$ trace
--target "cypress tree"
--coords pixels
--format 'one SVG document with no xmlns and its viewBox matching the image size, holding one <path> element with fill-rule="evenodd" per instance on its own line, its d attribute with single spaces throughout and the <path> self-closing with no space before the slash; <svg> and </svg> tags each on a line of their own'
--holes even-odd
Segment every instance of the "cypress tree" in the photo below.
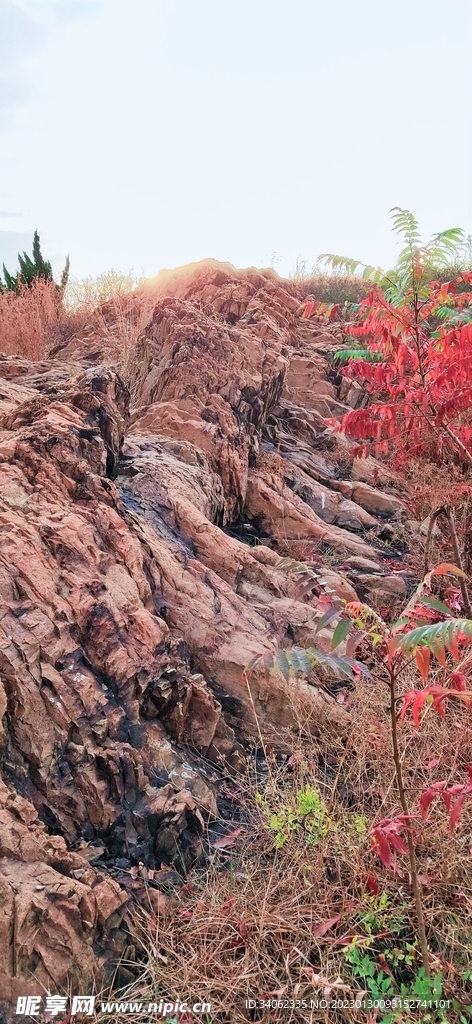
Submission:
<svg viewBox="0 0 472 1024">
<path fill-rule="evenodd" d="M 35 229 L 33 241 L 32 258 L 23 250 L 23 255 L 18 254 L 19 270 L 15 276 L 9 273 L 3 263 L 4 284 L 0 277 L 0 290 L 5 290 L 18 292 L 20 285 L 31 286 L 35 278 L 41 278 L 47 281 L 53 281 L 52 268 L 50 262 L 45 260 L 41 252 L 39 234 Z M 58 288 L 61 296 L 67 283 L 70 264 L 68 256 L 61 277 L 61 282 Z"/>
</svg>

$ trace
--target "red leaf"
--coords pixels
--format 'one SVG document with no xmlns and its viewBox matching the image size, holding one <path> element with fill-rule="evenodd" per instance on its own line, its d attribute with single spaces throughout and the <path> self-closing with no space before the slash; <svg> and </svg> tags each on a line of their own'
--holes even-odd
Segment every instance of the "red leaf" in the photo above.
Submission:
<svg viewBox="0 0 472 1024">
<path fill-rule="evenodd" d="M 416 663 L 421 676 L 424 682 L 426 682 L 430 666 L 430 650 L 426 647 L 419 647 L 415 654 Z"/>
<path fill-rule="evenodd" d="M 373 895 L 377 895 L 379 886 L 375 875 L 370 871 L 367 876 L 366 883 L 366 887 Z"/>
<path fill-rule="evenodd" d="M 248 939 L 249 935 L 249 929 L 247 925 L 244 921 L 240 921 L 238 927 L 239 934 L 244 941 Z"/>
<path fill-rule="evenodd" d="M 446 658 L 446 654 L 444 648 L 437 647 L 434 651 L 436 659 L 443 668 L 447 668 Z"/>
<path fill-rule="evenodd" d="M 455 689 L 459 691 L 467 691 L 467 681 L 464 673 L 459 671 L 451 672 L 450 679 L 453 683 Z"/>
<path fill-rule="evenodd" d="M 312 301 L 310 301 L 306 303 L 305 309 L 302 315 L 304 319 L 308 318 L 316 307 L 317 305 L 318 304 Z"/>
<path fill-rule="evenodd" d="M 448 695 L 447 691 L 439 687 L 436 688 L 436 692 L 432 691 L 433 695 L 433 707 L 441 717 L 445 717 L 445 713 L 443 703 L 445 699 Z"/>
<path fill-rule="evenodd" d="M 431 576 L 438 575 L 444 575 L 451 574 L 462 577 L 467 579 L 467 574 L 453 563 L 448 563 L 444 562 L 435 567 L 431 572 Z"/>
<path fill-rule="evenodd" d="M 408 692 L 404 695 L 403 704 L 400 713 L 399 719 L 402 721 L 404 720 L 406 713 L 408 709 L 414 700 L 417 692 L 413 690 Z"/>
<path fill-rule="evenodd" d="M 451 795 L 449 791 L 445 790 L 441 795 L 446 808 L 449 813 L 451 802 Z"/>
<path fill-rule="evenodd" d="M 321 922 L 317 925 L 313 926 L 312 933 L 315 938 L 320 938 L 324 936 L 340 919 L 342 915 L 338 915 L 332 918 L 328 919 Z"/>
<path fill-rule="evenodd" d="M 427 690 L 423 690 L 418 692 L 413 703 L 412 710 L 412 714 L 414 723 L 417 729 L 420 727 L 420 713 L 424 705 L 429 694 Z"/>
<path fill-rule="evenodd" d="M 373 832 L 373 840 L 376 851 L 384 867 L 390 867 L 392 860 L 390 845 L 384 833 L 381 829 L 377 828 Z"/>
<path fill-rule="evenodd" d="M 400 835 L 393 830 L 389 832 L 389 840 L 392 846 L 400 853 L 404 855 L 408 853 L 407 848 Z"/>
<path fill-rule="evenodd" d="M 448 644 L 449 651 L 454 659 L 458 660 L 460 656 L 459 643 L 459 639 L 456 633 L 453 633 Z"/>
<path fill-rule="evenodd" d="M 444 782 L 440 783 L 435 783 L 422 793 L 420 797 L 420 803 L 421 817 L 426 818 L 430 805 L 439 793 L 446 784 L 447 783 Z"/>
<path fill-rule="evenodd" d="M 458 821 L 461 812 L 464 799 L 465 793 L 458 797 L 458 798 L 455 802 L 450 813 L 449 822 L 449 830 L 451 834 L 452 834 Z"/>
</svg>

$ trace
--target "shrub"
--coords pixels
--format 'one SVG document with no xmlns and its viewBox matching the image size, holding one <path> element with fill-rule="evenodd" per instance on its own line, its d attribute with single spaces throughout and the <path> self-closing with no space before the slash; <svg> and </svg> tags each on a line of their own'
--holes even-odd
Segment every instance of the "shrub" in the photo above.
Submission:
<svg viewBox="0 0 472 1024">
<path fill-rule="evenodd" d="M 313 648 L 280 650 L 251 662 L 244 676 L 249 687 L 248 673 L 256 667 L 265 666 L 267 673 L 275 666 L 289 680 L 291 674 L 333 671 L 333 664 L 347 679 L 367 671 L 366 666 L 352 660 L 352 654 L 362 645 L 370 662 L 373 678 L 385 684 L 389 692 L 389 710 L 393 768 L 396 781 L 400 811 L 380 818 L 370 829 L 369 838 L 383 866 L 389 868 L 397 855 L 408 855 L 411 881 L 415 900 L 418 935 L 425 976 L 430 977 L 431 965 L 426 933 L 421 884 L 414 839 L 416 815 L 411 813 L 411 800 L 405 780 L 399 736 L 397 702 L 401 699 L 400 723 L 410 711 L 416 728 L 420 728 L 422 715 L 429 706 L 444 718 L 444 703 L 452 697 L 470 710 L 472 699 L 464 672 L 451 670 L 451 661 L 459 661 L 464 647 L 472 644 L 472 619 L 454 617 L 449 606 L 432 596 L 433 577 L 458 576 L 463 584 L 463 605 L 470 611 L 465 574 L 460 567 L 443 562 L 425 576 L 395 624 L 389 626 L 376 611 L 361 602 L 346 602 L 333 595 L 332 607 L 324 613 L 317 624 L 316 633 L 322 628 L 336 622 L 331 647 L 332 653 L 346 640 L 346 653 L 336 656 Z M 432 803 L 438 798 L 442 798 L 449 815 L 449 827 L 451 834 L 457 825 L 465 799 L 472 796 L 472 764 L 467 766 L 468 777 L 450 785 L 450 779 L 438 780 L 420 793 L 419 802 L 421 817 L 426 818 Z M 318 576 L 307 565 L 285 561 L 280 562 L 298 577 L 306 576 L 310 587 Z M 415 664 L 424 685 L 422 689 L 412 688 L 404 692 L 405 668 Z M 444 671 L 442 682 L 428 683 L 433 658 Z M 282 818 L 280 827 L 284 836 L 291 826 Z M 316 685 L 323 686 L 321 679 Z"/>
<path fill-rule="evenodd" d="M 441 283 L 431 278 L 441 270 L 448 276 L 462 237 L 460 229 L 452 229 L 436 234 L 426 246 L 421 244 L 417 222 L 410 212 L 395 208 L 394 227 L 403 237 L 404 245 L 395 268 L 386 273 L 379 268 L 364 267 L 364 278 L 374 283 L 369 295 L 353 308 L 354 319 L 349 328 L 351 340 L 364 339 L 363 349 L 337 353 L 338 361 L 348 362 L 345 373 L 362 379 L 367 389 L 376 400 L 368 408 L 349 412 L 339 421 L 330 421 L 335 429 L 358 439 L 375 442 L 377 455 L 386 455 L 394 448 L 402 456 L 420 455 L 433 448 L 439 457 L 453 455 L 462 463 L 472 466 L 472 434 L 469 426 L 472 388 L 469 382 L 472 361 L 472 273 L 464 271 L 455 279 Z M 332 255 L 323 257 L 334 267 L 353 272 L 360 266 L 357 261 Z"/>
<path fill-rule="evenodd" d="M 134 276 L 132 271 L 125 275 L 113 268 L 94 277 L 90 276 L 81 280 L 73 279 L 68 280 L 64 295 L 64 302 L 67 309 L 86 311 L 90 314 L 99 307 L 103 305 L 128 295 L 144 283 L 144 278 Z"/>
</svg>

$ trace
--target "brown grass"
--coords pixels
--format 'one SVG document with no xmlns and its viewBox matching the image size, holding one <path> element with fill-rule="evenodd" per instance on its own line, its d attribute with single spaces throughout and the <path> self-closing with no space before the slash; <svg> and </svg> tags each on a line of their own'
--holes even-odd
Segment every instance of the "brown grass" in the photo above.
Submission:
<svg viewBox="0 0 472 1024">
<path fill-rule="evenodd" d="M 310 293 L 319 301 L 330 303 L 358 303 L 370 293 L 371 283 L 363 280 L 361 276 L 325 272 L 316 264 L 310 268 L 305 260 L 297 261 L 295 270 L 288 278 L 300 286 L 304 297 Z"/>
<path fill-rule="evenodd" d="M 26 359 L 37 360 L 46 358 L 51 351 L 57 351 L 76 335 L 92 334 L 100 341 L 106 340 L 105 354 L 124 371 L 131 356 L 137 340 L 150 318 L 155 302 L 151 292 L 143 290 L 141 280 L 112 271 L 94 278 L 70 282 L 62 299 L 54 282 L 35 279 L 30 287 L 21 285 L 18 293 L 5 291 L 0 292 L 0 351 L 8 355 L 19 355 Z"/>
<path fill-rule="evenodd" d="M 64 316 L 56 286 L 53 282 L 38 278 L 33 281 L 31 287 L 21 285 L 18 293 L 7 291 L 0 292 L 0 350 L 7 355 L 19 355 L 27 359 L 37 360 L 45 358 L 48 350 L 54 342 L 64 321 Z"/>
<path fill-rule="evenodd" d="M 351 941 L 376 964 L 376 971 L 391 972 L 397 992 L 402 981 L 409 991 L 421 964 L 416 942 L 415 911 L 406 858 L 397 856 L 396 873 L 381 866 L 366 835 L 372 823 L 399 811 L 388 725 L 388 692 L 380 680 L 363 680 L 348 699 L 353 723 L 348 737 L 309 737 L 301 717 L 290 764 L 282 764 L 268 752 L 269 773 L 262 776 L 253 769 L 228 784 L 243 833 L 226 851 L 213 848 L 206 866 L 192 869 L 182 885 L 175 887 L 159 913 L 140 912 L 135 939 L 144 961 L 140 978 L 121 998 L 205 1000 L 212 1003 L 211 1023 L 269 1022 L 382 1023 L 381 1011 L 351 1008 L 309 1009 L 310 1000 L 353 998 L 365 988 L 346 957 Z M 470 807 L 465 809 L 454 836 L 449 835 L 447 815 L 442 804 L 433 805 L 428 821 L 416 823 L 415 842 L 423 882 L 423 897 L 433 969 L 443 975 L 444 997 L 472 1001 L 471 986 L 461 981 L 461 973 L 472 970 L 472 881 L 470 851 Z M 443 722 L 428 708 L 419 733 L 408 721 L 401 730 L 404 772 L 413 814 L 418 812 L 419 793 L 435 780 L 464 781 L 466 761 L 472 761 L 472 721 L 470 709 L 451 705 Z M 297 795 L 307 784 L 318 791 L 326 809 L 327 832 L 311 841 L 308 816 L 304 821 L 297 804 Z M 254 1009 L 247 1008 L 246 999 L 305 1000 L 308 1005 Z M 394 1021 L 409 1024 L 413 1020 L 459 1022 L 458 1012 L 451 1010 L 444 1016 L 414 1017 L 401 1012 Z M 273 815 L 279 815 L 287 841 L 277 850 Z M 369 892 L 368 872 L 376 876 L 378 895 Z M 394 957 L 409 951 L 414 959 L 410 967 Z M 405 681 L 405 690 L 418 680 L 412 677 Z M 188 1024 L 203 1018 L 189 1014 Z M 226 830 L 235 826 L 226 820 Z"/>
<path fill-rule="evenodd" d="M 100 274 L 95 277 L 90 276 L 81 280 L 72 279 L 68 282 L 65 293 L 65 304 L 68 309 L 76 309 L 87 310 L 90 314 L 99 307 L 114 300 L 128 295 L 143 284 L 145 279 L 135 277 L 132 273 L 122 274 L 112 268 L 109 272 Z"/>
<path fill-rule="evenodd" d="M 137 341 L 150 320 L 156 300 L 152 290 L 143 288 L 143 279 L 135 278 L 130 274 L 124 275 L 112 270 L 95 278 L 88 278 L 80 282 L 72 281 L 68 286 L 65 297 L 68 314 L 81 319 L 83 323 L 83 328 L 97 336 L 98 340 L 106 343 L 104 350 L 107 361 L 111 361 L 127 376 Z"/>
</svg>

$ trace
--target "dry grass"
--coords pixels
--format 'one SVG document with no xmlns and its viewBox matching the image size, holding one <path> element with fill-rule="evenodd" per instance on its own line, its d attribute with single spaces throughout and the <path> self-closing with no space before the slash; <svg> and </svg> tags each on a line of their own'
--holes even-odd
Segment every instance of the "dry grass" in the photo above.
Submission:
<svg viewBox="0 0 472 1024">
<path fill-rule="evenodd" d="M 449 507 L 453 513 L 462 559 L 463 567 L 470 575 L 472 571 L 472 488 L 458 467 L 451 463 L 438 469 L 437 464 L 423 459 L 414 459 L 408 469 L 408 482 L 409 502 L 413 517 L 420 522 L 427 520 L 430 515 L 443 506 Z M 457 562 L 452 544 L 449 529 L 445 517 L 441 516 L 436 520 L 428 562 L 432 566 L 442 561 Z M 423 536 L 423 548 L 426 543 L 426 525 Z"/>
<path fill-rule="evenodd" d="M 21 285 L 18 293 L 7 291 L 0 292 L 0 350 L 7 355 L 19 355 L 27 359 L 37 360 L 45 358 L 48 350 L 55 341 L 64 322 L 64 316 L 57 288 L 53 282 L 37 278 L 30 287 Z"/>
<path fill-rule="evenodd" d="M 95 277 L 90 276 L 82 280 L 72 279 L 68 282 L 65 293 L 65 304 L 68 309 L 76 309 L 87 310 L 90 314 L 99 307 L 118 298 L 127 296 L 142 285 L 145 279 L 136 277 L 132 273 L 122 274 L 118 271 L 112 269 Z"/>
<path fill-rule="evenodd" d="M 132 355 L 138 338 L 149 321 L 155 301 L 151 293 L 142 288 L 142 280 L 112 270 L 95 278 L 69 282 L 63 298 L 54 282 L 35 279 L 30 287 L 21 286 L 18 294 L 6 291 L 0 292 L 0 350 L 7 355 L 19 355 L 27 359 L 37 360 L 46 358 L 51 351 L 57 351 L 75 336 L 92 335 L 99 340 L 106 339 L 106 355 L 124 371 Z"/>
<path fill-rule="evenodd" d="M 334 272 L 330 273 L 325 271 L 317 264 L 309 266 L 307 260 L 297 260 L 295 269 L 288 279 L 300 286 L 304 295 L 312 294 L 319 301 L 330 303 L 358 303 L 369 294 L 371 284 L 363 280 L 361 276 L 343 274 Z"/>
<path fill-rule="evenodd" d="M 150 290 L 143 288 L 144 279 L 135 277 L 131 274 L 123 275 L 113 269 L 107 273 L 79 281 L 72 281 L 68 284 L 65 297 L 65 304 L 69 315 L 82 320 L 83 328 L 92 333 L 106 343 L 107 360 L 112 360 L 126 375 L 137 341 L 148 323 L 155 305 L 155 298 Z"/>
<path fill-rule="evenodd" d="M 113 270 L 96 278 L 88 278 L 81 282 L 71 282 L 66 294 L 66 301 L 69 314 L 81 318 L 85 329 L 104 344 L 104 357 L 107 362 L 112 362 L 125 377 L 129 378 L 137 342 L 151 318 L 156 300 L 152 290 L 143 287 L 143 279 L 134 278 L 131 274 L 122 275 Z"/>
<path fill-rule="evenodd" d="M 301 718 L 290 761 L 281 765 L 269 751 L 265 775 L 253 769 L 226 785 L 241 833 L 227 849 L 216 849 L 209 834 L 210 856 L 205 866 L 193 868 L 182 885 L 174 888 L 158 913 L 141 912 L 136 939 L 143 961 L 141 977 L 120 998 L 205 1000 L 213 1005 L 208 1020 L 223 1024 L 247 1022 L 377 1022 L 389 1020 L 381 1011 L 341 1007 L 309 1009 L 310 1000 L 353 998 L 367 987 L 361 976 L 355 977 L 348 955 L 353 943 L 375 963 L 375 971 L 390 973 L 397 993 L 402 982 L 409 992 L 422 962 L 417 950 L 414 903 L 406 858 L 398 856 L 395 871 L 382 868 L 371 847 L 368 831 L 373 822 L 399 811 L 388 725 L 388 690 L 379 680 L 363 680 L 348 699 L 353 725 L 347 737 L 310 737 Z M 444 997 L 472 1001 L 472 991 L 460 974 L 472 970 L 472 896 L 470 810 L 467 806 L 452 837 L 444 807 L 439 803 L 416 829 L 416 848 L 423 881 L 423 897 L 433 969 L 442 974 Z M 401 731 L 404 770 L 412 812 L 417 814 L 419 793 L 435 780 L 463 781 L 466 761 L 472 761 L 472 722 L 470 709 L 451 705 L 443 722 L 428 708 L 420 733 L 406 722 Z M 324 811 L 323 828 L 311 828 L 312 817 L 301 813 L 299 795 L 307 785 L 318 794 Z M 413 1020 L 459 1023 L 458 1011 L 450 1009 L 445 1015 L 417 1016 L 399 1012 L 394 1021 L 409 1024 Z M 309 1005 L 249 1009 L 246 999 L 303 1000 Z M 369 873 L 375 876 L 378 894 L 369 891 Z M 181 1019 L 189 1024 L 203 1018 L 190 1014 Z M 413 958 L 409 965 L 400 958 L 405 954 Z M 225 821 L 225 829 L 233 829 L 235 822 Z M 286 841 L 277 849 L 277 835 Z M 407 679 L 405 689 L 418 680 Z"/>
</svg>

